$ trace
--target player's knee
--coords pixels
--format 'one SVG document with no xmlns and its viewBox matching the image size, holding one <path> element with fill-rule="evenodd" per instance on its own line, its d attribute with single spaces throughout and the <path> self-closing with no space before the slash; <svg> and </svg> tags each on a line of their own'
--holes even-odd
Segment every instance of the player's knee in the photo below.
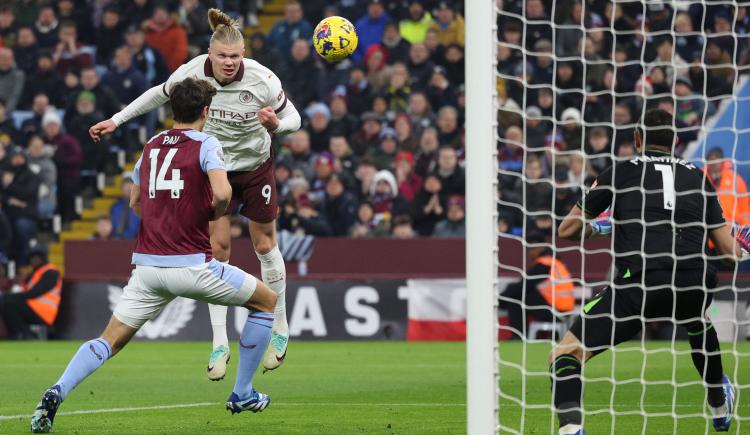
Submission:
<svg viewBox="0 0 750 435">
<path fill-rule="evenodd" d="M 211 243 L 212 252 L 212 256 L 218 261 L 225 262 L 229 261 L 230 255 L 230 245 L 229 241 L 217 241 L 212 240 Z"/>
<path fill-rule="evenodd" d="M 272 238 L 267 236 L 265 237 L 260 237 L 259 240 L 253 240 L 254 248 L 257 253 L 263 255 L 268 253 L 272 250 L 275 245 Z"/>
</svg>

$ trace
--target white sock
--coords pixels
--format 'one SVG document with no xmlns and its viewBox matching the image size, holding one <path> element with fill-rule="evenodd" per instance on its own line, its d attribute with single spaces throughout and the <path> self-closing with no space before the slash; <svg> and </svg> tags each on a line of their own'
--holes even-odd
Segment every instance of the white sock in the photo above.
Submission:
<svg viewBox="0 0 750 435">
<path fill-rule="evenodd" d="M 288 335 L 288 325 L 286 313 L 285 295 L 286 283 L 286 273 L 284 261 L 277 244 L 270 252 L 264 254 L 256 253 L 261 265 L 261 273 L 263 282 L 276 293 L 278 297 L 275 309 L 273 326 L 272 330 L 282 335 Z"/>
<path fill-rule="evenodd" d="M 567 424 L 559 429 L 559 435 L 574 434 L 575 434 L 582 429 L 582 425 L 571 424 Z"/>
<path fill-rule="evenodd" d="M 208 304 L 210 318 L 213 334 L 213 348 L 223 345 L 228 347 L 228 339 L 226 325 L 226 321 L 228 309 L 228 306 Z"/>
</svg>

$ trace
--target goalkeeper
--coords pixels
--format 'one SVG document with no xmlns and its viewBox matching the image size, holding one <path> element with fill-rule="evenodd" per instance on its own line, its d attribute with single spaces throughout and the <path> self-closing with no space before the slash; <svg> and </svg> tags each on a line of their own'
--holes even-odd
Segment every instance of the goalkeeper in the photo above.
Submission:
<svg viewBox="0 0 750 435">
<path fill-rule="evenodd" d="M 687 329 L 694 364 L 707 386 L 707 401 L 716 431 L 726 431 L 730 426 L 736 393 L 728 377 L 724 375 L 716 331 L 704 314 L 712 299 L 711 291 L 717 284 L 716 271 L 707 263 L 706 246 L 709 239 L 716 245 L 718 253 L 727 259 L 738 260 L 750 245 L 749 229 L 745 226 L 734 239 L 726 225 L 714 189 L 701 170 L 689 162 L 672 156 L 675 135 L 672 116 L 666 110 L 648 110 L 635 136 L 639 157 L 617 163 L 600 174 L 585 198 L 574 207 L 558 228 L 558 235 L 563 238 L 577 240 L 613 233 L 615 269 L 613 283 L 600 292 L 584 306 L 583 313 L 551 352 L 549 357 L 554 399 L 561 434 L 583 434 L 581 405 L 582 397 L 581 366 L 594 356 L 637 335 L 648 320 L 668 318 Z M 596 217 L 610 206 L 614 224 Z"/>
</svg>

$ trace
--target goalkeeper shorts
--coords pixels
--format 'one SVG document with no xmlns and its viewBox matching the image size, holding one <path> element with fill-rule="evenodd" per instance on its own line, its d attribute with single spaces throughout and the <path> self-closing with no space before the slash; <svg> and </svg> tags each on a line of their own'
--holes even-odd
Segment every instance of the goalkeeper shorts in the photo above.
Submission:
<svg viewBox="0 0 750 435">
<path fill-rule="evenodd" d="M 617 278 L 612 285 L 605 288 L 584 305 L 583 312 L 576 320 L 570 330 L 584 345 L 587 349 L 595 354 L 632 338 L 640 332 L 647 322 L 665 321 L 675 323 L 686 327 L 702 320 L 706 309 L 712 302 L 712 294 L 710 290 L 715 288 L 717 283 L 716 273 L 704 273 L 701 269 L 695 270 L 658 270 L 635 274 L 626 278 Z"/>
</svg>

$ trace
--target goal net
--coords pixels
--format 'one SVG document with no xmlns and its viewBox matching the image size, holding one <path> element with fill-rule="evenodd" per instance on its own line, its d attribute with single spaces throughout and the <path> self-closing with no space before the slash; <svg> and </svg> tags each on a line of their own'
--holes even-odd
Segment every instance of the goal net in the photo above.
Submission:
<svg viewBox="0 0 750 435">
<path fill-rule="evenodd" d="M 634 132 L 647 109 L 660 108 L 673 114 L 677 139 L 673 155 L 703 168 L 716 189 L 728 223 L 750 224 L 750 202 L 745 181 L 750 181 L 750 86 L 746 75 L 750 58 L 750 2 L 720 1 L 479 0 L 466 3 L 467 79 L 467 280 L 468 288 L 467 361 L 469 433 L 558 433 L 558 422 L 551 393 L 549 352 L 596 293 L 613 282 L 613 242 L 609 237 L 577 242 L 559 241 L 555 229 L 607 167 L 637 155 Z M 596 356 L 582 367 L 583 390 L 582 413 L 586 433 L 713 433 L 704 382 L 692 363 L 688 332 L 668 318 L 646 322 L 643 317 L 642 331 L 635 338 Z M 729 433 L 749 432 L 750 408 L 743 406 L 743 395 L 750 386 L 750 345 L 747 341 L 750 274 L 742 264 L 738 267 L 720 266 L 719 285 L 709 291 L 713 300 L 702 322 L 717 331 L 724 372 L 731 379 L 739 399 Z"/>
</svg>

